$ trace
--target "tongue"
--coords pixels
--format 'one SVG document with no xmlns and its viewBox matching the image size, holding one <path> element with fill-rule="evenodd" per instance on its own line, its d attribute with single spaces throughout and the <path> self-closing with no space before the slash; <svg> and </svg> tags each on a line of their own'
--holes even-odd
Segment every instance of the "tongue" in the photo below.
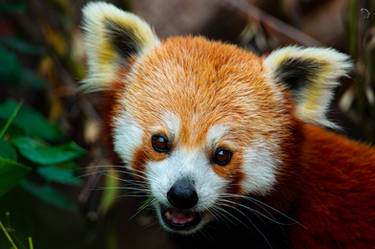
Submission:
<svg viewBox="0 0 375 249">
<path fill-rule="evenodd" d="M 183 224 L 191 222 L 194 220 L 194 216 L 192 212 L 175 209 L 168 209 L 165 214 L 166 218 L 172 222 L 176 224 Z"/>
</svg>

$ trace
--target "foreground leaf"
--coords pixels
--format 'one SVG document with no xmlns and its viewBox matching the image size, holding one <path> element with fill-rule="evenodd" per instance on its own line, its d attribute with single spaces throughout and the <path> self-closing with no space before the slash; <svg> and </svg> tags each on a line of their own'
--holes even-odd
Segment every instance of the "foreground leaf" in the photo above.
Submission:
<svg viewBox="0 0 375 249">
<path fill-rule="evenodd" d="M 0 13 L 24 13 L 27 9 L 27 8 L 26 4 L 20 3 L 8 4 L 10 3 L 0 3 Z"/>
<path fill-rule="evenodd" d="M 15 54 L 7 51 L 0 43 L 0 66 L 1 64 L 0 71 L 0 77 L 2 82 L 9 84 L 16 84 L 19 82 L 20 78 L 21 67 Z"/>
<path fill-rule="evenodd" d="M 18 156 L 16 150 L 6 141 L 2 139 L 0 139 L 0 158 L 14 160 L 12 161 L 16 161 Z"/>
<path fill-rule="evenodd" d="M 44 81 L 39 75 L 32 71 L 26 68 L 23 68 L 23 69 L 20 76 L 21 77 L 20 81 L 20 85 L 27 87 L 29 87 L 36 90 L 43 90 L 45 86 L 45 82 Z"/>
<path fill-rule="evenodd" d="M 10 125 L 13 121 L 14 119 L 17 115 L 19 111 L 22 106 L 22 103 L 19 103 L 13 111 L 13 112 L 7 120 L 5 124 L 1 130 L 0 133 L 0 140 L 3 137 Z"/>
<path fill-rule="evenodd" d="M 57 146 L 50 146 L 42 143 L 38 141 L 32 139 L 28 137 L 18 137 L 11 140 L 13 144 L 17 147 L 20 153 L 26 158 L 35 163 L 42 164 L 56 164 L 65 162 L 80 157 L 86 153 L 84 150 L 74 143 L 70 142 L 66 144 Z"/>
<path fill-rule="evenodd" d="M 16 162 L 8 159 L 0 158 L 0 196 L 4 195 L 6 193 L 18 184 L 18 182 L 26 176 L 31 170 L 31 168 L 22 164 Z"/>
<path fill-rule="evenodd" d="M 78 185 L 81 181 L 76 177 L 74 175 L 74 171 L 71 169 L 65 169 L 52 166 L 47 166 L 45 167 L 38 167 L 37 171 L 45 180 L 49 181 L 53 181 L 66 184 Z"/>
<path fill-rule="evenodd" d="M 25 190 L 42 200 L 46 202 L 54 205 L 58 207 L 72 211 L 76 211 L 77 210 L 77 206 L 62 194 L 48 185 L 38 185 L 29 181 L 24 180 L 20 184 Z"/>
<path fill-rule="evenodd" d="M 29 107 L 24 105 L 11 125 L 15 125 L 24 130 L 28 135 L 33 136 L 40 137 L 52 141 L 60 141 L 65 139 L 65 137 L 62 133 L 56 126 L 52 124 L 39 113 Z M 7 100 L 0 105 L 0 119 L 5 119 L 6 121 L 18 105 L 16 101 L 12 100 Z"/>
<path fill-rule="evenodd" d="M 16 50 L 20 52 L 26 53 L 34 55 L 42 54 L 43 50 L 42 48 L 30 44 L 24 40 L 16 37 L 1 37 L 0 40 L 1 43 L 8 47 Z"/>
</svg>

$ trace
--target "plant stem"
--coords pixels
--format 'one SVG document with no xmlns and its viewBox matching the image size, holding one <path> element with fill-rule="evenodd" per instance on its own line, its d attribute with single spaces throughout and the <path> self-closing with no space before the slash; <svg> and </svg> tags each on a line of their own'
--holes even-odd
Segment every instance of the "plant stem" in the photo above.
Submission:
<svg viewBox="0 0 375 249">
<path fill-rule="evenodd" d="M 348 36 L 349 44 L 349 52 L 351 56 L 355 59 L 357 58 L 358 54 L 358 31 L 359 33 L 358 26 L 358 21 L 359 15 L 358 13 L 359 5 L 357 0 L 351 0 L 348 2 L 349 8 L 349 21 L 348 26 L 349 38 Z"/>
<path fill-rule="evenodd" d="M 28 237 L 29 249 L 34 249 L 33 242 L 32 241 L 32 237 Z"/>
<path fill-rule="evenodd" d="M 10 235 L 5 227 L 1 221 L 0 222 L 0 227 L 3 231 L 5 235 L 10 243 L 12 245 L 13 249 L 18 249 Z"/>
<path fill-rule="evenodd" d="M 2 129 L 0 132 L 0 140 L 3 137 L 10 125 L 18 113 L 23 103 L 22 102 L 18 104 L 18 105 L 13 112 Z"/>
<path fill-rule="evenodd" d="M 147 198 L 143 203 L 138 209 L 138 211 L 141 211 L 142 210 L 150 204 L 152 200 L 153 202 L 154 198 L 155 197 L 150 196 L 152 197 Z"/>
</svg>

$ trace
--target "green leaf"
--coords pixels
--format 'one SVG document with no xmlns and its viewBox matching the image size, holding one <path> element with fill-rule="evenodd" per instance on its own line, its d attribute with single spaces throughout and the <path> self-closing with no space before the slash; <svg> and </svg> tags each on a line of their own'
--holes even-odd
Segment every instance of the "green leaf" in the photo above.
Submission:
<svg viewBox="0 0 375 249">
<path fill-rule="evenodd" d="M 23 13 L 25 12 L 27 8 L 26 4 L 22 3 L 13 4 L 5 3 L 0 3 L 0 13 Z"/>
<path fill-rule="evenodd" d="M 71 170 L 75 173 L 80 173 L 81 169 L 74 161 L 69 161 L 59 164 L 55 164 L 54 166 L 59 168 Z"/>
<path fill-rule="evenodd" d="M 17 185 L 19 181 L 25 177 L 31 170 L 31 168 L 22 164 L 16 162 L 8 159 L 0 158 L 0 196 L 4 195 L 7 192 Z"/>
<path fill-rule="evenodd" d="M 25 130 L 17 126 L 12 123 L 8 128 L 6 133 L 10 135 L 11 136 L 25 136 L 27 135 Z M 5 124 L 6 126 L 7 120 L 0 118 L 0 127 L 4 127 Z"/>
<path fill-rule="evenodd" d="M 20 77 L 21 67 L 15 54 L 7 51 L 4 47 L 0 45 L 0 66 L 1 64 L 0 71 L 0 77 L 1 81 L 6 83 L 9 84 L 18 84 L 20 80 Z"/>
<path fill-rule="evenodd" d="M 57 146 L 50 146 L 38 141 L 32 139 L 28 137 L 17 137 L 11 140 L 11 141 L 18 149 L 21 154 L 26 158 L 35 163 L 40 164 L 56 164 L 65 162 L 83 156 L 86 152 L 76 144 L 72 142 Z"/>
<path fill-rule="evenodd" d="M 20 184 L 20 186 L 24 188 L 27 191 L 40 199 L 46 202 L 54 205 L 58 207 L 72 211 L 76 211 L 77 210 L 77 206 L 62 194 L 50 186 L 48 185 L 38 185 L 34 183 L 29 181 L 23 180 Z"/>
<path fill-rule="evenodd" d="M 14 47 L 20 50 L 27 51 L 31 53 L 37 49 L 26 43 L 22 43 L 22 41 L 18 39 L 14 38 L 6 38 L 0 39 L 1 42 L 0 47 L 0 65 L 2 65 L 0 68 L 0 79 L 3 84 L 14 85 L 20 85 L 32 88 L 38 90 L 42 90 L 45 84 L 44 80 L 38 75 L 34 72 L 28 69 L 21 66 L 15 54 L 6 50 L 2 45 L 5 44 L 10 47 Z"/>
<path fill-rule="evenodd" d="M 19 103 L 13 111 L 13 112 L 7 120 L 5 124 L 1 130 L 0 133 L 0 140 L 3 137 L 10 125 L 13 121 L 14 119 L 17 115 L 22 105 L 22 103 Z"/>
<path fill-rule="evenodd" d="M 0 139 L 0 158 L 9 159 L 15 161 L 16 161 L 18 156 L 16 150 L 6 141 L 2 139 Z"/>
<path fill-rule="evenodd" d="M 80 181 L 77 177 L 74 176 L 74 171 L 71 169 L 65 169 L 52 166 L 47 166 L 45 167 L 39 167 L 38 166 L 37 171 L 45 180 L 57 182 L 65 184 L 77 185 L 81 182 Z"/>
<path fill-rule="evenodd" d="M 15 125 L 23 129 L 28 135 L 38 137 L 52 141 L 58 141 L 65 140 L 65 137 L 59 129 L 54 125 L 50 123 L 38 112 L 25 105 L 24 105 L 13 122 L 11 126 Z M 17 106 L 17 102 L 9 99 L 4 102 L 0 105 L 0 119 L 7 120 Z"/>
<path fill-rule="evenodd" d="M 29 54 L 38 55 L 38 54 L 42 54 L 43 50 L 42 48 L 38 47 L 28 43 L 22 39 L 15 37 L 4 37 L 0 39 L 1 44 L 2 43 L 9 48 L 17 50 L 17 51 Z"/>
<path fill-rule="evenodd" d="M 20 76 L 21 77 L 20 81 L 20 85 L 27 87 L 29 87 L 36 90 L 43 90 L 45 86 L 45 82 L 39 75 L 32 71 L 26 68 L 23 68 Z"/>
</svg>

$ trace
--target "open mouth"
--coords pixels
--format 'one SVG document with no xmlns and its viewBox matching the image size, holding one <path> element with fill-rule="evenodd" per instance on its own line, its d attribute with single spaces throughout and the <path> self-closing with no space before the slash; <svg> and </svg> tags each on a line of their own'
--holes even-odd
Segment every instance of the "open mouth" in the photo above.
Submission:
<svg viewBox="0 0 375 249">
<path fill-rule="evenodd" d="M 187 231 L 192 230 L 200 223 L 201 219 L 201 213 L 188 210 L 184 210 L 170 207 L 165 207 L 161 206 L 161 216 L 166 226 L 172 230 L 177 231 Z"/>
</svg>

